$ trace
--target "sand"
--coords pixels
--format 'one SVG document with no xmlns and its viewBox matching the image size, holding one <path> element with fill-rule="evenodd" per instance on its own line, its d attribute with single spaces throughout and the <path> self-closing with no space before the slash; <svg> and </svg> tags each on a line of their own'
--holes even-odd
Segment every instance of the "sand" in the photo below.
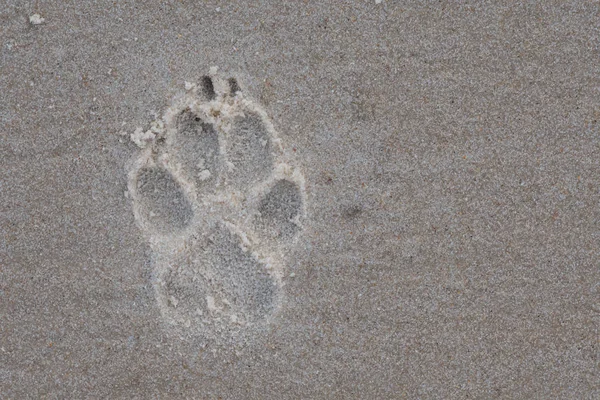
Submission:
<svg viewBox="0 0 600 400">
<path fill-rule="evenodd" d="M 37 2 L 3 0 L 0 9 L 0 398 L 223 399 L 391 399 L 534 398 L 593 399 L 600 397 L 599 337 L 600 319 L 600 152 L 599 7 L 597 2 L 497 2 L 297 1 Z"/>
</svg>

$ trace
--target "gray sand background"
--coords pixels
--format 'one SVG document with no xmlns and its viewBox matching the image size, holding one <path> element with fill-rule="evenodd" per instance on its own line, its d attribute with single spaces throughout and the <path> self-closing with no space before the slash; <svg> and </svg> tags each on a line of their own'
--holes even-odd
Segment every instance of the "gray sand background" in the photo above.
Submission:
<svg viewBox="0 0 600 400">
<path fill-rule="evenodd" d="M 380 399 L 449 398 L 596 399 L 600 397 L 599 319 L 600 305 L 600 11 L 598 1 L 499 2 L 299 1 L 244 2 L 236 1 L 0 1 L 0 398 Z M 285 147 L 294 153 L 306 178 L 308 215 L 302 233 L 288 257 L 284 304 L 267 331 L 233 348 L 211 345 L 199 349 L 192 340 L 171 335 L 163 326 L 150 283 L 149 248 L 135 223 L 127 190 L 126 164 L 139 150 L 118 132 L 144 127 L 162 113 L 186 82 L 204 76 L 213 65 L 225 76 L 234 76 L 271 117 Z M 28 18 L 38 12 L 45 22 L 34 26 Z"/>
</svg>

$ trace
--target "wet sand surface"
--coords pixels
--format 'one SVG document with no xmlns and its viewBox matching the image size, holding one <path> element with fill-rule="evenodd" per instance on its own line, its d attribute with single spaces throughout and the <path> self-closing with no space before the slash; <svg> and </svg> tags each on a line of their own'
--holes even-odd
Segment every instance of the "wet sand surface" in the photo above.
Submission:
<svg viewBox="0 0 600 400">
<path fill-rule="evenodd" d="M 383 1 L 233 1 L 61 2 L 1 0 L 0 15 L 0 398 L 338 399 L 531 398 L 591 399 L 599 397 L 600 228 L 600 12 L 598 2 L 469 2 L 461 4 Z M 195 95 L 188 125 L 155 125 L 189 93 Z M 141 176 L 135 162 L 145 157 L 163 169 Z M 160 154 L 174 155 L 190 165 L 182 172 Z M 203 141 L 174 142 L 186 132 L 202 134 Z M 249 103 L 233 101 L 230 77 Z M 230 143 L 222 153 L 206 151 L 208 143 Z M 213 94 L 204 77 L 214 77 Z M 185 149 L 202 153 L 196 160 Z"/>
</svg>

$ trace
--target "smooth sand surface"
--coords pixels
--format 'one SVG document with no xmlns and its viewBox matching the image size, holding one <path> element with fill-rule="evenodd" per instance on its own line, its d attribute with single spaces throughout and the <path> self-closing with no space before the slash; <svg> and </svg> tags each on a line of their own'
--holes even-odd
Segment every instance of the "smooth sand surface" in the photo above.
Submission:
<svg viewBox="0 0 600 400">
<path fill-rule="evenodd" d="M 215 399 L 595 399 L 600 398 L 599 336 L 600 322 L 600 11 L 598 1 L 491 2 L 309 1 L 0 1 L 0 398 Z M 242 144 L 228 147 L 227 157 L 247 167 L 234 169 L 224 161 L 218 171 L 241 171 L 222 196 L 185 203 L 197 186 L 215 187 L 218 158 L 203 157 L 188 189 L 179 178 L 151 181 L 136 195 L 132 167 L 143 152 L 128 136 L 150 130 L 151 149 L 163 138 L 151 128 L 194 84 L 204 92 L 207 116 L 193 110 L 189 124 L 164 139 L 188 162 L 184 150 L 203 149 L 199 142 L 168 142 L 184 132 L 213 132 L 228 115 L 217 110 L 220 101 L 203 78 L 213 73 L 222 84 L 232 76 L 258 114 L 228 131 L 247 135 Z M 303 179 L 300 193 L 281 185 L 262 194 L 242 186 L 266 182 L 271 155 L 260 153 L 276 139 L 261 139 L 262 131 L 279 136 L 281 155 Z M 253 225 L 262 249 L 276 260 L 272 269 L 254 251 Z M 156 215 L 138 204 L 161 204 L 154 231 L 145 222 Z M 193 265 L 201 283 L 197 291 L 182 265 Z M 214 223 L 208 236 L 209 216 L 231 218 L 232 225 Z M 162 294 L 157 283 L 160 277 L 172 279 Z M 199 317 L 189 317 L 199 303 Z"/>
</svg>

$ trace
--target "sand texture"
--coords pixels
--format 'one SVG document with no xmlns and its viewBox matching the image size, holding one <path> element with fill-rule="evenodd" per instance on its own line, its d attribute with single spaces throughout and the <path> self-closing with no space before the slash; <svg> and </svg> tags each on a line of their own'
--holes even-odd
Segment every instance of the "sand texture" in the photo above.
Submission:
<svg viewBox="0 0 600 400">
<path fill-rule="evenodd" d="M 375 1 L 50 1 L 0 0 L 0 399 L 599 399 L 600 391 L 600 4 L 596 1 L 483 2 Z"/>
</svg>

